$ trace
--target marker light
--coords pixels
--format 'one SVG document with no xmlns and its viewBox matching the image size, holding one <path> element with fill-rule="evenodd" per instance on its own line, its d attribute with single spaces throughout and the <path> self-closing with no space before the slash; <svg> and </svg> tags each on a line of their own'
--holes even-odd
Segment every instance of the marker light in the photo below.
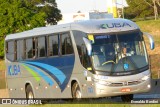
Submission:
<svg viewBox="0 0 160 107">
<path fill-rule="evenodd" d="M 102 80 L 94 79 L 94 83 L 95 82 L 102 85 L 107 85 L 107 86 L 111 85 L 111 83 L 107 81 Z"/>
<path fill-rule="evenodd" d="M 148 80 L 150 77 L 150 75 L 146 75 L 148 76 L 145 76 L 140 80 L 144 81 Z"/>
<path fill-rule="evenodd" d="M 38 89 L 38 87 L 35 88 Z"/>
<path fill-rule="evenodd" d="M 152 85 L 147 85 L 148 88 L 152 87 L 150 86 Z"/>
<path fill-rule="evenodd" d="M 99 84 L 106 85 L 107 85 L 107 86 L 111 84 L 111 83 L 107 81 L 102 81 L 104 80 L 101 81 L 100 79 Z"/>
</svg>

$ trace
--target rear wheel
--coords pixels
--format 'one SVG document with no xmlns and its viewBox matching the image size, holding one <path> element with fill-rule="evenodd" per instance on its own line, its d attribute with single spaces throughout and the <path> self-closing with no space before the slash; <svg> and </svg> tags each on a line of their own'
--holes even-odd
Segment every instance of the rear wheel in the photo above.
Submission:
<svg viewBox="0 0 160 107">
<path fill-rule="evenodd" d="M 34 97 L 33 91 L 31 85 L 27 85 L 26 90 L 26 98 L 29 99 L 33 99 Z"/>
<path fill-rule="evenodd" d="M 130 95 L 122 95 L 121 98 L 123 102 L 131 102 L 132 99 L 133 101 L 133 94 L 128 94 Z"/>
<path fill-rule="evenodd" d="M 77 82 L 75 82 L 72 87 L 72 97 L 75 99 L 80 99 L 82 96 L 80 88 Z"/>
</svg>

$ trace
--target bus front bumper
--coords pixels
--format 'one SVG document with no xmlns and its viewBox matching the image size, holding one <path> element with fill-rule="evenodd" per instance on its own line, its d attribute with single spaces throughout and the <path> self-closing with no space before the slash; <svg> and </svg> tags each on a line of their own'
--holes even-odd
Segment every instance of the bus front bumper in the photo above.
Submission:
<svg viewBox="0 0 160 107">
<path fill-rule="evenodd" d="M 118 86 L 108 86 L 96 83 L 95 84 L 95 97 L 103 97 L 112 96 L 116 96 L 130 94 L 142 93 L 149 92 L 151 88 L 151 84 L 150 79 L 147 80 L 140 83 L 141 84 L 134 85 Z"/>
</svg>

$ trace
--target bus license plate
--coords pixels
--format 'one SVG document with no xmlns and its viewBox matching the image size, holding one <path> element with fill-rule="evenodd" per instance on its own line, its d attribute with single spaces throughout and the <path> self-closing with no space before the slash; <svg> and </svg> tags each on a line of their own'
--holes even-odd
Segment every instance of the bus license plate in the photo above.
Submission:
<svg viewBox="0 0 160 107">
<path fill-rule="evenodd" d="M 123 88 L 122 87 L 121 92 L 130 92 L 132 90 L 129 88 Z"/>
</svg>

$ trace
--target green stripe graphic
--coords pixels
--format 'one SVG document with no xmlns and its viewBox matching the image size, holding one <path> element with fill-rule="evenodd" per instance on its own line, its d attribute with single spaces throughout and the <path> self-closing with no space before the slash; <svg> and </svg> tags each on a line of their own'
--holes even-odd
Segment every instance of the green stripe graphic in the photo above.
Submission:
<svg viewBox="0 0 160 107">
<path fill-rule="evenodd" d="M 40 81 L 40 77 L 31 69 L 27 66 L 23 64 L 22 65 L 23 67 L 32 74 L 32 76 L 37 80 L 35 81 Z"/>
</svg>

